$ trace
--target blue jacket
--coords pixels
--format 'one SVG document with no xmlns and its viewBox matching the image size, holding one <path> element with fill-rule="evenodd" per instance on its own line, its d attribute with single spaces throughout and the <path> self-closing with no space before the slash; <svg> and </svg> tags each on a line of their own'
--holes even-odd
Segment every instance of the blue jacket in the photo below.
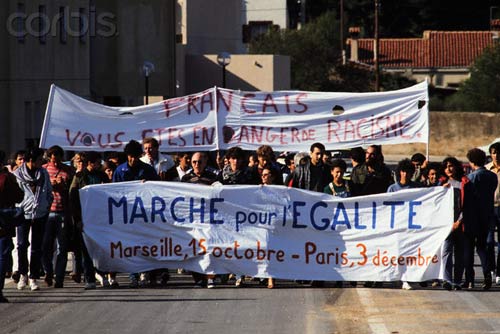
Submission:
<svg viewBox="0 0 500 334">
<path fill-rule="evenodd" d="M 160 180 L 160 179 L 154 168 L 150 165 L 139 160 L 136 166 L 132 167 L 128 165 L 128 161 L 118 166 L 113 175 L 113 182 L 120 182 L 142 180 Z"/>
<path fill-rule="evenodd" d="M 469 182 L 464 185 L 463 215 L 464 233 L 469 233 L 475 235 L 483 235 L 487 234 L 493 221 L 494 207 L 494 193 L 498 183 L 497 176 L 483 167 L 481 167 L 468 175 Z"/>
</svg>

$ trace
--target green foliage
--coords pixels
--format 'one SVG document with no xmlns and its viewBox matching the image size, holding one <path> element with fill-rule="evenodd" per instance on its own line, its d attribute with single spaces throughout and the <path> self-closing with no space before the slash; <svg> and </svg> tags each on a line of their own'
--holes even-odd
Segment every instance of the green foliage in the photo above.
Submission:
<svg viewBox="0 0 500 334">
<path fill-rule="evenodd" d="M 457 93 L 446 100 L 446 109 L 451 110 L 489 112 L 500 112 L 500 44 L 496 43 L 495 45 L 487 49 L 476 61 L 471 70 L 471 77 L 464 82 Z"/>
<path fill-rule="evenodd" d="M 261 54 L 274 54 L 289 55 L 291 58 L 291 79 L 293 88 L 312 91 L 321 90 L 329 82 L 329 70 L 338 61 L 340 54 L 339 48 L 340 44 L 338 33 L 338 21 L 336 20 L 334 12 L 327 12 L 312 23 L 306 25 L 302 30 L 292 30 L 270 31 L 269 32 L 250 44 L 250 53 Z"/>
<path fill-rule="evenodd" d="M 339 24 L 335 12 L 331 11 L 324 14 L 300 30 L 292 30 L 270 31 L 250 44 L 250 53 L 257 54 L 272 54 L 289 55 L 291 59 L 291 81 L 292 89 L 311 91 L 329 91 L 366 92 L 374 90 L 374 78 L 372 69 L 351 64 L 342 65 L 339 34 Z M 411 86 L 415 82 L 400 76 L 385 73 L 381 75 L 381 85 L 385 91 Z"/>
</svg>

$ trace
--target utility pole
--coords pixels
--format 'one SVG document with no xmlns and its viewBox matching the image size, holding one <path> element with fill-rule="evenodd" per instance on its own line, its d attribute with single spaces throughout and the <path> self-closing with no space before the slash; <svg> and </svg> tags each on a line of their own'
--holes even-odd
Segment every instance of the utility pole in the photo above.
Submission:
<svg viewBox="0 0 500 334">
<path fill-rule="evenodd" d="M 303 29 L 306 23 L 306 0 L 302 0 L 300 1 L 301 7 L 301 21 L 300 19 L 301 25 L 301 29 Z"/>
<path fill-rule="evenodd" d="M 380 91 L 380 81 L 379 58 L 379 10 L 380 4 L 379 0 L 375 0 L 375 15 L 374 44 L 374 48 L 373 52 L 374 56 L 375 78 L 375 91 Z"/>
<path fill-rule="evenodd" d="M 344 34 L 343 36 L 344 28 L 344 11 L 343 0 L 340 0 L 340 45 L 342 60 L 342 64 L 345 65 L 346 63 L 346 55 L 344 39 Z"/>
</svg>

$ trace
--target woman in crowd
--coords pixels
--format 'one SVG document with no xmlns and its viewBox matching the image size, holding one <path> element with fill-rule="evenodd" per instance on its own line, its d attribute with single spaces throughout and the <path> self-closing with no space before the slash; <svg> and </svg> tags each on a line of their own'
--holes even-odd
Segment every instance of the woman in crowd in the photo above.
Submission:
<svg viewBox="0 0 500 334">
<path fill-rule="evenodd" d="M 444 170 L 444 176 L 439 183 L 445 186 L 454 187 L 454 223 L 451 232 L 444 242 L 442 255 L 445 268 L 443 286 L 447 291 L 452 289 L 461 290 L 461 284 L 464 271 L 464 241 L 463 228 L 459 222 L 459 218 L 462 211 L 461 195 L 463 190 L 463 184 L 467 179 L 464 174 L 462 163 L 454 157 L 448 157 L 443 160 L 442 167 Z"/>
</svg>

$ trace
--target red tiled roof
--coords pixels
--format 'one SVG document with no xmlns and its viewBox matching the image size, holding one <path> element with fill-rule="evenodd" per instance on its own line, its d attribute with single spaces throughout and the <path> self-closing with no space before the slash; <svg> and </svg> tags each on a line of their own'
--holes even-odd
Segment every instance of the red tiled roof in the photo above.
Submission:
<svg viewBox="0 0 500 334">
<path fill-rule="evenodd" d="M 489 31 L 425 31 L 422 39 L 379 39 L 379 63 L 381 67 L 390 68 L 447 68 L 470 67 L 476 58 L 482 53 L 485 48 L 493 43 L 493 32 Z M 373 64 L 373 39 L 358 39 L 358 61 L 364 63 Z"/>
</svg>

